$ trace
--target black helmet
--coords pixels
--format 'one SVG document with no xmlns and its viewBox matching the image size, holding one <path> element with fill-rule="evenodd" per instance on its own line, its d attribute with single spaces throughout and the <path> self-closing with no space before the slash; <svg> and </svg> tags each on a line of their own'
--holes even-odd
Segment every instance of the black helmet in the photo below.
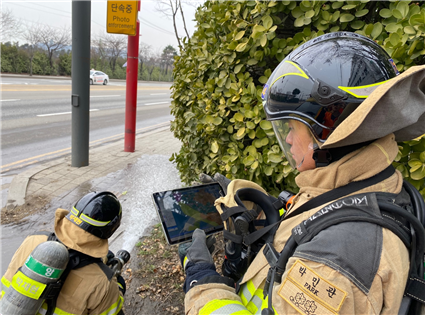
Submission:
<svg viewBox="0 0 425 315">
<path fill-rule="evenodd" d="M 116 230 L 120 225 L 122 213 L 121 205 L 117 198 L 113 193 L 106 191 L 102 192 L 90 192 L 79 200 L 75 205 L 66 218 L 84 230 L 102 239 L 108 239 Z"/>
<path fill-rule="evenodd" d="M 288 55 L 273 72 L 263 90 L 263 103 L 267 119 L 271 121 L 276 135 L 285 155 L 285 129 L 284 122 L 290 119 L 299 121 L 308 126 L 316 143 L 315 147 L 324 142 L 339 123 L 354 111 L 364 99 L 368 97 L 376 87 L 397 75 L 398 71 L 392 59 L 378 44 L 366 37 L 355 33 L 345 32 L 337 32 L 323 35 L 313 39 L 300 46 Z"/>
</svg>

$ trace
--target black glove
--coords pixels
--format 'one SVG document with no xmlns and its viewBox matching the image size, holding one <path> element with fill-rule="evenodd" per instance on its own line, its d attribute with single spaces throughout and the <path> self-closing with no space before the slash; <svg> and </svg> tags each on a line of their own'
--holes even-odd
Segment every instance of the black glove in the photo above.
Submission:
<svg viewBox="0 0 425 315">
<path fill-rule="evenodd" d="M 126 284 L 124 278 L 120 275 L 121 276 L 117 276 L 117 280 L 119 288 L 119 290 L 123 293 L 121 294 L 125 295 L 126 289 Z"/>
<path fill-rule="evenodd" d="M 114 260 L 115 256 L 115 254 L 110 250 L 108 250 L 108 253 L 106 257 L 106 263 L 104 263 L 108 266 L 112 264 Z"/>
<path fill-rule="evenodd" d="M 212 177 L 206 174 L 202 173 L 199 176 L 199 180 L 201 184 L 205 184 L 217 182 L 221 187 L 223 190 L 226 195 L 227 193 L 227 187 L 231 181 L 230 179 L 219 173 L 217 173 Z"/>
<path fill-rule="evenodd" d="M 213 264 L 213 260 L 211 255 L 215 248 L 214 243 L 215 245 L 216 240 L 214 236 L 209 236 L 207 239 L 205 232 L 200 229 L 196 229 L 193 234 L 191 242 L 184 243 L 179 245 L 178 252 L 182 265 L 185 269 L 188 262 L 190 261 L 195 264 L 198 263 L 206 263 Z"/>
</svg>

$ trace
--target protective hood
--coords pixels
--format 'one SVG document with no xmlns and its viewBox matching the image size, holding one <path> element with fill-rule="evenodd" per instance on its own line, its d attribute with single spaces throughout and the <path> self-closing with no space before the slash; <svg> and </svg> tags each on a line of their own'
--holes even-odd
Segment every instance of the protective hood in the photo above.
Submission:
<svg viewBox="0 0 425 315">
<path fill-rule="evenodd" d="M 108 253 L 108 240 L 97 237 L 87 232 L 70 221 L 65 218 L 69 211 L 60 208 L 56 210 L 55 217 L 55 227 L 54 227 L 56 235 L 61 242 L 66 246 L 70 248 L 95 258 L 101 258 L 105 257 Z"/>
<path fill-rule="evenodd" d="M 411 140 L 425 134 L 425 66 L 413 66 L 402 74 L 381 85 L 365 100 L 361 103 L 353 113 L 344 120 L 341 123 L 333 132 L 321 147 L 323 149 L 341 147 L 373 140 L 378 139 L 393 133 L 397 142 Z"/>
</svg>

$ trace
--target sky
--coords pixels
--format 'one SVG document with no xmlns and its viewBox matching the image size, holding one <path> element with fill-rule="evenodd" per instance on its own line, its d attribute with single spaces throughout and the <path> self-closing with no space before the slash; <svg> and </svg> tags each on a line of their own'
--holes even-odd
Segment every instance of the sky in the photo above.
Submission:
<svg viewBox="0 0 425 315">
<path fill-rule="evenodd" d="M 35 1 L 25 0 L 1 0 L 1 10 L 10 10 L 14 16 L 24 24 L 41 23 L 61 28 L 65 26 L 71 27 L 72 0 L 42 0 Z M 141 9 L 138 15 L 140 23 L 140 41 L 151 46 L 154 52 L 161 52 L 167 45 L 171 45 L 177 49 L 178 46 L 174 31 L 172 19 L 165 16 L 155 9 L 157 0 L 141 0 Z M 91 0 L 91 37 L 101 34 L 106 34 L 107 0 Z M 190 36 L 193 34 L 195 27 L 194 17 L 197 5 L 204 1 L 200 0 L 191 0 L 190 4 L 185 4 L 183 8 L 187 28 Z M 185 35 L 182 19 L 178 15 L 178 31 L 181 38 Z M 23 40 L 16 39 L 11 41 L 19 41 L 19 44 L 24 44 Z"/>
</svg>

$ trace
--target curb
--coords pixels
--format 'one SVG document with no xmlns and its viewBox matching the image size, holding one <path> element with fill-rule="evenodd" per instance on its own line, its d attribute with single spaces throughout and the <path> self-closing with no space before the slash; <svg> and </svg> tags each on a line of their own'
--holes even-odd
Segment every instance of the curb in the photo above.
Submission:
<svg viewBox="0 0 425 315">
<path fill-rule="evenodd" d="M 12 181 L 9 188 L 8 193 L 7 200 L 5 208 L 9 210 L 21 205 L 25 204 L 26 193 L 29 182 L 32 177 L 38 173 L 49 168 L 53 167 L 62 163 L 68 163 L 67 158 L 69 158 L 69 155 L 35 166 L 20 173 L 15 176 Z M 117 139 L 116 141 L 103 145 L 98 146 L 92 149 L 89 148 L 89 154 L 92 153 L 92 154 L 100 151 L 107 150 L 112 147 L 117 145 L 117 142 L 122 141 L 122 139 Z M 163 127 L 160 127 L 150 131 L 136 135 L 135 139 L 138 139 L 153 135 L 153 134 L 167 130 L 170 128 L 170 124 Z M 75 169 L 79 169 L 79 167 L 75 167 Z M 80 185 L 76 185 L 77 188 Z"/>
</svg>

